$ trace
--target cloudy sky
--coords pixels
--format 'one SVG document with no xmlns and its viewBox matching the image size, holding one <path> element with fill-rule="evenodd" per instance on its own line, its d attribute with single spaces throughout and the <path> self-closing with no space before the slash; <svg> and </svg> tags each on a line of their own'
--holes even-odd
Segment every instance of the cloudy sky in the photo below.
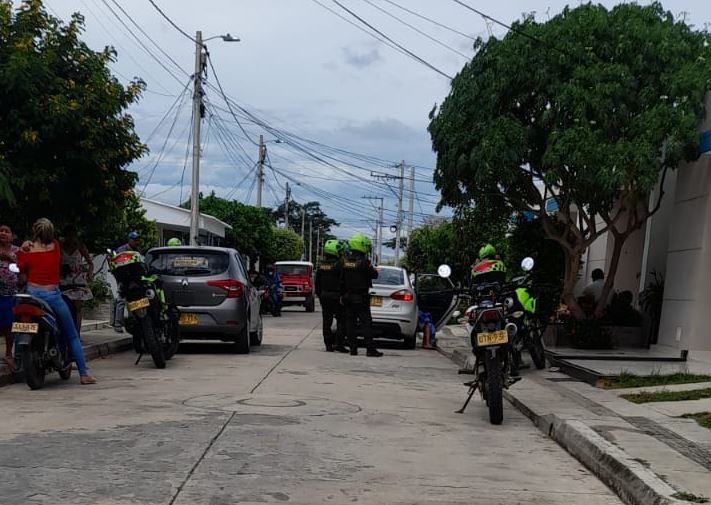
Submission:
<svg viewBox="0 0 711 505">
<path fill-rule="evenodd" d="M 201 29 L 205 38 L 228 33 L 242 40 L 235 44 L 216 39 L 207 43 L 216 74 L 226 94 L 235 102 L 229 109 L 219 91 L 215 73 L 208 68 L 207 116 L 203 124 L 203 155 L 200 190 L 255 204 L 254 167 L 258 149 L 253 143 L 261 133 L 270 141 L 287 134 L 299 145 L 267 143 L 271 168 L 267 170 L 262 202 L 268 207 L 283 199 L 288 181 L 296 202 L 319 200 L 325 211 L 343 224 L 336 234 L 345 236 L 356 231 L 368 232 L 376 214 L 366 196 L 384 196 L 386 225 L 395 221 L 397 181 L 371 178 L 371 171 L 397 176 L 397 161 L 416 167 L 415 227 L 435 211 L 438 196 L 430 180 L 435 161 L 426 129 L 430 109 L 445 98 L 449 90 L 448 75 L 455 75 L 471 55 L 473 37 L 503 34 L 505 30 L 450 0 L 337 0 L 342 5 L 436 69 L 432 69 L 371 36 L 372 32 L 332 0 L 153 0 L 173 22 L 191 35 Z M 81 12 L 87 21 L 85 39 L 91 47 L 115 46 L 119 60 L 111 67 L 123 82 L 137 75 L 147 82 L 147 91 L 139 104 L 132 109 L 140 136 L 148 143 L 152 153 L 134 165 L 141 178 L 138 188 L 148 197 L 176 205 L 190 193 L 189 130 L 191 114 L 188 80 L 194 66 L 194 43 L 167 22 L 147 0 L 44 0 L 51 13 L 66 20 L 72 12 Z M 463 1 L 508 24 L 528 11 L 543 20 L 559 12 L 568 2 L 557 0 Z M 701 28 L 711 21 L 711 3 L 707 0 L 667 0 L 664 6 Z M 239 118 L 243 132 L 231 113 Z M 617 2 L 603 1 L 609 7 Z"/>
</svg>

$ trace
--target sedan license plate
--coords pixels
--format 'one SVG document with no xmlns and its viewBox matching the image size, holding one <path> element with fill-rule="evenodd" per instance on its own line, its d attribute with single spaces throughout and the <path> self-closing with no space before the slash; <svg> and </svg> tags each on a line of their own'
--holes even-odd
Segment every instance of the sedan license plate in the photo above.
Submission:
<svg viewBox="0 0 711 505">
<path fill-rule="evenodd" d="M 477 335 L 477 346 L 486 346 L 499 345 L 508 343 L 508 333 L 505 329 L 493 332 L 481 333 Z"/>
<path fill-rule="evenodd" d="M 375 307 L 382 307 L 382 297 L 378 296 L 371 296 L 370 301 L 370 306 Z"/>
<path fill-rule="evenodd" d="M 130 312 L 149 307 L 150 305 L 150 300 L 147 298 L 143 298 L 138 300 L 132 301 L 127 303 L 127 307 Z"/>
<path fill-rule="evenodd" d="M 199 321 L 197 314 L 185 313 L 181 313 L 179 319 L 179 325 L 186 326 L 193 326 L 197 325 Z"/>
<path fill-rule="evenodd" d="M 37 334 L 39 329 L 38 323 L 33 323 L 13 322 L 11 330 L 12 333 L 24 333 Z"/>
</svg>

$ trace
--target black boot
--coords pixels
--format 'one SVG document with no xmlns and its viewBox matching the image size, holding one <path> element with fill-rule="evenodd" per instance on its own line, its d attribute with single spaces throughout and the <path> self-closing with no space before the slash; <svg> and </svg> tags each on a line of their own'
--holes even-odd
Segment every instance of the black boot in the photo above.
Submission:
<svg viewBox="0 0 711 505">
<path fill-rule="evenodd" d="M 348 353 L 349 351 L 344 345 L 340 344 L 339 344 L 334 347 L 334 351 L 341 353 Z"/>
<path fill-rule="evenodd" d="M 369 348 L 367 351 L 366 356 L 371 357 L 382 357 L 383 355 L 383 353 L 374 348 Z"/>
<path fill-rule="evenodd" d="M 334 350 L 334 348 L 332 344 L 330 343 L 326 343 L 325 346 L 327 352 L 333 352 Z"/>
</svg>

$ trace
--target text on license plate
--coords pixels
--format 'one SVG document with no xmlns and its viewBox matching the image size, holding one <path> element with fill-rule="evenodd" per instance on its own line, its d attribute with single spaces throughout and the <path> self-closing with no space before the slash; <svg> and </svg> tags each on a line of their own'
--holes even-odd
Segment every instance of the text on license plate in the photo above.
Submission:
<svg viewBox="0 0 711 505">
<path fill-rule="evenodd" d="M 147 298 L 143 298 L 138 300 L 132 301 L 127 303 L 127 307 L 130 312 L 149 307 L 150 305 L 150 300 Z"/>
<path fill-rule="evenodd" d="M 13 322 L 11 330 L 12 333 L 26 333 L 37 334 L 39 329 L 38 323 L 33 323 Z"/>
<path fill-rule="evenodd" d="M 179 319 L 179 324 L 185 326 L 192 326 L 197 325 L 199 321 L 197 314 L 185 313 L 181 313 Z"/>
<path fill-rule="evenodd" d="M 477 346 L 487 346 L 504 344 L 508 343 L 508 332 L 505 330 L 501 330 L 497 331 L 477 334 Z"/>
<path fill-rule="evenodd" d="M 378 296 L 371 296 L 370 299 L 370 305 L 374 307 L 381 307 L 382 305 L 382 297 Z"/>
</svg>

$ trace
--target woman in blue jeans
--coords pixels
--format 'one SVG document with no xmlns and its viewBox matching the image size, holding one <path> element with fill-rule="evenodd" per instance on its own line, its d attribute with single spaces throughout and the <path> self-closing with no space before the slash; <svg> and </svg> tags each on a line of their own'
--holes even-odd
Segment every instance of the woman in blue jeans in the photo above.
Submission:
<svg viewBox="0 0 711 505">
<path fill-rule="evenodd" d="M 88 374 L 83 351 L 71 312 L 62 297 L 59 289 L 61 252 L 59 242 L 54 239 L 54 226 L 47 218 L 40 218 L 33 224 L 33 240 L 25 242 L 17 256 L 19 270 L 27 276 L 27 285 L 26 292 L 48 303 L 55 313 L 57 318 L 62 336 L 66 338 L 73 359 L 76 363 L 80 374 L 80 381 L 81 385 L 95 384 L 96 380 Z"/>
</svg>

